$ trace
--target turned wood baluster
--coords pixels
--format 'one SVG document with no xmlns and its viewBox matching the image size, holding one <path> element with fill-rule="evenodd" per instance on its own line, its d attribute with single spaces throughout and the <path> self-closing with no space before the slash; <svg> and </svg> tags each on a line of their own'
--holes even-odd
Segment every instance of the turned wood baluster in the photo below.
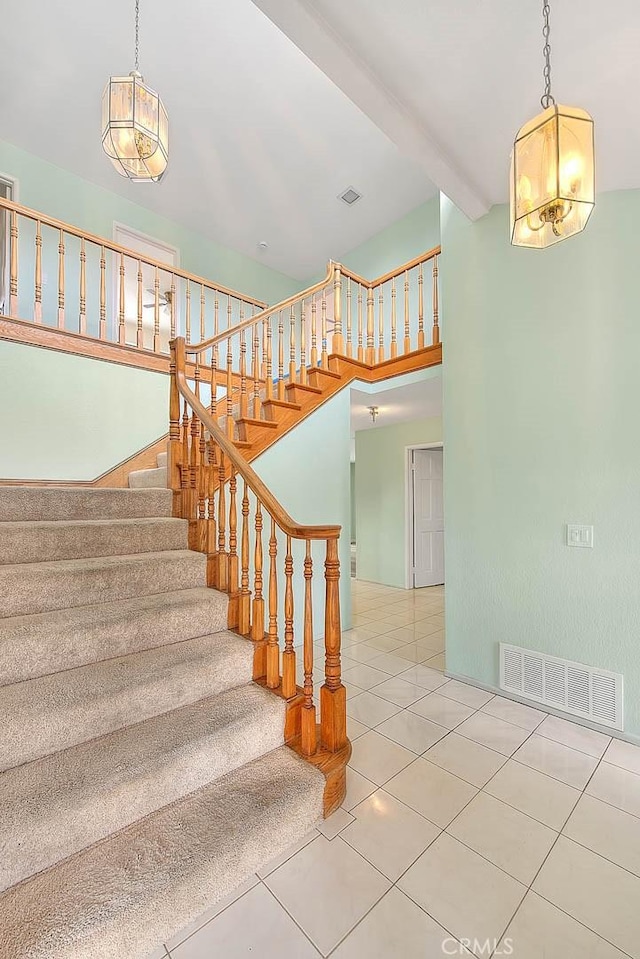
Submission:
<svg viewBox="0 0 640 959">
<path fill-rule="evenodd" d="M 341 681 L 341 669 L 340 658 L 341 636 L 339 590 L 340 568 L 338 553 L 338 539 L 327 539 L 327 548 L 325 566 L 326 594 L 325 607 L 325 681 L 320 692 L 321 714 L 321 738 L 324 747 L 330 751 L 336 752 L 346 745 L 346 691 Z"/>
<path fill-rule="evenodd" d="M 357 339 L 357 361 L 364 362 L 363 332 L 363 293 L 361 285 L 358 283 L 357 306 L 357 322 L 358 326 Z"/>
<path fill-rule="evenodd" d="M 283 401 L 285 397 L 284 366 L 284 325 L 282 311 L 280 311 L 278 315 L 278 396 L 278 400 Z"/>
<path fill-rule="evenodd" d="M 10 288 L 9 311 L 11 316 L 18 318 L 18 240 L 19 236 L 18 231 L 18 219 L 16 210 L 11 210 L 10 215 Z"/>
<path fill-rule="evenodd" d="M 342 355 L 344 351 L 343 333 L 342 324 L 342 285 L 341 270 L 339 265 L 334 265 L 334 330 L 332 340 L 332 353 Z"/>
<path fill-rule="evenodd" d="M 206 337 L 205 307 L 205 291 L 204 284 L 200 283 L 200 338 L 202 342 Z"/>
<path fill-rule="evenodd" d="M 210 586 L 217 586 L 218 567 L 217 562 L 217 529 L 215 517 L 215 496 L 217 473 L 217 452 L 218 448 L 213 438 L 209 435 L 208 448 L 207 483 L 208 487 L 208 514 L 206 552 L 208 556 L 208 581 Z"/>
<path fill-rule="evenodd" d="M 37 219 L 36 224 L 35 247 L 35 289 L 34 312 L 34 322 L 38 323 L 42 323 L 42 243 L 41 222 Z M 81 251 L 81 272 L 82 270 L 82 254 L 84 251 L 84 239 Z"/>
<path fill-rule="evenodd" d="M 273 690 L 280 685 L 280 672 L 278 634 L 278 595 L 276 559 L 277 555 L 277 541 L 275 520 L 271 518 L 271 533 L 269 541 L 269 555 L 270 559 L 269 578 L 269 619 L 267 643 L 267 686 Z M 284 693 L 284 675 L 283 677 L 283 695 Z"/>
<path fill-rule="evenodd" d="M 397 356 L 397 312 L 396 299 L 397 295 L 396 290 L 396 282 L 395 277 L 392 278 L 391 295 L 391 337 L 390 356 L 393 358 Z"/>
<path fill-rule="evenodd" d="M 126 341 L 125 312 L 126 297 L 125 296 L 125 257 L 122 252 L 120 256 L 119 273 L 119 299 L 118 322 L 118 343 L 123 346 Z"/>
<path fill-rule="evenodd" d="M 432 345 L 438 345 L 440 342 L 439 317 L 439 301 L 438 278 L 438 258 L 436 254 L 433 258 L 433 271 L 432 275 L 433 289 L 433 318 Z"/>
<path fill-rule="evenodd" d="M 185 318 L 185 340 L 188 345 L 191 341 L 191 295 L 190 280 L 186 279 L 186 295 Z"/>
<path fill-rule="evenodd" d="M 379 309 L 378 316 L 378 361 L 380 362 L 384 361 L 385 356 L 384 339 L 384 284 L 379 286 L 378 305 Z"/>
<path fill-rule="evenodd" d="M 160 352 L 160 280 L 158 267 L 155 267 L 154 276 L 154 304 L 153 302 L 154 315 L 153 352 Z"/>
<path fill-rule="evenodd" d="M 347 277 L 347 284 L 346 300 L 347 310 L 347 317 L 346 321 L 347 325 L 346 352 L 347 357 L 352 357 L 353 353 L 352 326 L 352 301 L 351 278 Z"/>
<path fill-rule="evenodd" d="M 137 323 L 136 344 L 137 348 L 144 348 L 143 318 L 143 283 L 142 262 L 138 258 L 137 285 Z"/>
<path fill-rule="evenodd" d="M 229 439 L 234 440 L 234 430 L 235 424 L 233 416 L 233 386 L 232 363 L 233 360 L 231 335 L 227 339 L 227 359 L 226 382 L 227 391 L 226 402 L 226 434 Z"/>
<path fill-rule="evenodd" d="M 410 293 L 409 272 L 405 270 L 404 287 L 404 339 L 403 350 L 405 354 L 411 351 L 410 328 Z"/>
<path fill-rule="evenodd" d="M 313 651 L 312 579 L 313 569 L 311 550 L 311 541 L 307 539 L 304 566 L 305 591 L 303 636 L 304 642 L 303 655 L 304 677 L 304 700 L 301 716 L 301 745 L 303 754 L 307 756 L 313 755 L 317 749 L 316 709 L 313 699 Z"/>
<path fill-rule="evenodd" d="M 190 456 L 189 437 L 190 421 L 186 399 L 183 404 L 182 431 L 182 448 L 180 478 L 181 492 L 182 518 L 192 520 L 192 502 L 190 494 Z"/>
<path fill-rule="evenodd" d="M 266 346 L 266 361 L 265 396 L 266 400 L 271 400 L 273 396 L 272 358 L 272 330 L 271 317 L 267 317 Z"/>
<path fill-rule="evenodd" d="M 237 482 L 236 471 L 232 465 L 230 474 L 229 487 L 230 504 L 229 509 L 229 547 L 228 570 L 228 591 L 230 598 L 228 612 L 228 627 L 235 628 L 238 624 L 239 558 L 237 552 L 237 509 L 236 498 Z"/>
<path fill-rule="evenodd" d="M 267 363 L 268 341 L 268 320 L 265 316 L 262 321 L 262 353 L 260 377 L 266 381 L 267 377 Z"/>
<path fill-rule="evenodd" d="M 170 297 L 169 305 L 170 307 L 170 338 L 173 339 L 176 335 L 176 287 L 175 274 L 171 274 Z"/>
<path fill-rule="evenodd" d="M 106 256 L 105 247 L 102 245 L 100 256 L 100 282 L 99 305 L 99 340 L 106 340 Z"/>
<path fill-rule="evenodd" d="M 366 356 L 365 360 L 367 364 L 375 364 L 374 333 L 374 295 L 373 288 L 369 286 L 367 297 L 367 343 Z"/>
<path fill-rule="evenodd" d="M 321 308 L 321 366 L 324 370 L 328 368 L 327 339 L 327 308 L 326 289 L 323 289 L 322 293 Z"/>
<path fill-rule="evenodd" d="M 312 298 L 311 307 L 311 342 L 310 363 L 310 367 L 315 368 L 318 364 L 317 335 L 317 302 L 315 293 Z"/>
<path fill-rule="evenodd" d="M 58 329 L 64 329 L 65 325 L 65 251 L 64 232 L 60 228 L 59 235 L 59 242 L 58 251 L 59 255 L 58 262 Z"/>
<path fill-rule="evenodd" d="M 418 349 L 423 349 L 425 346 L 424 319 L 424 285 L 423 264 L 420 262 L 418 269 L 418 340 L 417 345 Z"/>
<path fill-rule="evenodd" d="M 198 489 L 198 512 L 197 535 L 197 550 L 207 553 L 207 532 L 208 528 L 207 519 L 207 492 L 206 443 L 204 424 L 200 422 L 198 467 L 197 481 Z"/>
<path fill-rule="evenodd" d="M 217 420 L 217 386 L 218 364 L 218 346 L 216 342 L 211 349 L 211 388 L 210 411 L 213 418 Z"/>
<path fill-rule="evenodd" d="M 294 647 L 294 631 L 293 627 L 294 617 L 294 603 L 292 579 L 293 575 L 293 559 L 291 551 L 291 537 L 287 535 L 287 553 L 285 559 L 285 586 L 284 609 L 284 620 L 285 624 L 283 662 L 282 693 L 285 698 L 292 698 L 296 693 L 296 659 Z"/>
<path fill-rule="evenodd" d="M 247 352 L 245 329 L 240 330 L 240 379 L 241 383 L 240 387 L 239 418 L 246 418 L 248 414 L 247 372 L 246 367 L 246 350 Z"/>
<path fill-rule="evenodd" d="M 217 568 L 217 588 L 222 591 L 227 591 L 229 580 L 229 558 L 226 552 L 226 525 L 225 512 L 226 508 L 225 485 L 225 459 L 223 451 L 219 449 L 218 482 L 218 545 Z"/>
<path fill-rule="evenodd" d="M 214 300 L 214 335 L 217 335 L 219 331 L 219 299 L 218 292 L 216 289 Z"/>
<path fill-rule="evenodd" d="M 233 313 L 232 306 L 231 297 L 228 293 L 227 296 L 227 330 L 230 330 L 232 325 L 232 311 Z"/>
<path fill-rule="evenodd" d="M 254 568 L 254 592 L 251 637 L 254 641 L 262 641 L 264 637 L 264 620 L 265 616 L 264 601 L 262 590 L 263 586 L 263 561 L 262 532 L 263 526 L 261 504 L 257 498 L 255 520 L 255 545 Z"/>
<path fill-rule="evenodd" d="M 301 305 L 300 348 L 300 359 L 299 382 L 303 385 L 307 385 L 307 352 L 306 347 L 307 341 L 306 318 L 306 300 L 303 299 Z"/>
<path fill-rule="evenodd" d="M 252 367 L 253 389 L 252 417 L 255 419 L 260 419 L 261 409 L 260 386 L 260 350 L 259 327 L 257 323 L 252 328 Z"/>
<path fill-rule="evenodd" d="M 296 383 L 296 347 L 295 324 L 296 322 L 294 306 L 292 304 L 290 311 L 290 333 L 289 356 L 289 379 L 290 383 Z"/>
<path fill-rule="evenodd" d="M 176 380 L 177 356 L 177 346 L 174 342 L 171 347 L 170 368 L 170 397 L 169 410 L 170 422 L 168 456 L 168 485 L 173 492 L 172 515 L 179 518 L 182 512 L 181 502 L 180 462 L 182 451 L 180 436 L 180 396 Z M 184 359 L 184 353 L 180 359 Z"/>
<path fill-rule="evenodd" d="M 242 510 L 241 552 L 241 579 L 238 618 L 238 629 L 239 633 L 246 636 L 250 633 L 251 594 L 249 586 L 249 503 L 247 484 L 245 480 L 243 489 Z"/>
<path fill-rule="evenodd" d="M 81 335 L 86 335 L 86 256 L 85 239 L 81 237 L 80 254 L 80 279 L 79 302 L 79 331 Z"/>
<path fill-rule="evenodd" d="M 190 512 L 189 539 L 189 548 L 197 550 L 198 544 L 197 522 L 198 516 L 198 468 L 200 424 L 195 412 L 192 411 L 190 427 L 190 449 L 189 472 L 189 495 L 191 506 Z"/>
</svg>

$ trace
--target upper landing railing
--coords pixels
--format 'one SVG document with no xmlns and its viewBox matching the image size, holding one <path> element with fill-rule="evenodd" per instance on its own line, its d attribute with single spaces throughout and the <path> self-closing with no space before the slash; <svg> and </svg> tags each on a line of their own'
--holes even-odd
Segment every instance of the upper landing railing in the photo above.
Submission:
<svg viewBox="0 0 640 959">
<path fill-rule="evenodd" d="M 372 365 L 440 342 L 438 279 L 439 246 L 371 281 L 332 261 L 322 281 L 271 308 L 256 299 L 138 253 L 0 197 L 0 236 L 4 232 L 7 246 L 0 244 L 0 316 L 48 330 L 48 346 L 55 346 L 55 331 L 73 335 L 75 352 L 92 351 L 86 341 L 123 348 L 140 355 L 141 366 L 151 353 L 168 361 L 170 340 L 183 337 L 188 355 L 195 356 L 204 376 L 209 367 L 224 385 L 229 373 L 242 377 L 242 366 L 256 396 L 263 387 L 282 399 L 285 381 L 305 383 L 307 367 L 326 367 L 329 354 L 338 354 Z"/>
</svg>

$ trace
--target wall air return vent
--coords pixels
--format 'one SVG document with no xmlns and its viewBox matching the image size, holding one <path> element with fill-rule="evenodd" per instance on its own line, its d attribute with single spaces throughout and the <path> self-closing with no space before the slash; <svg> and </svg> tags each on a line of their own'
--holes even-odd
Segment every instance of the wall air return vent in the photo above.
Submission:
<svg viewBox="0 0 640 959">
<path fill-rule="evenodd" d="M 357 202 L 361 198 L 361 194 L 360 194 L 353 188 L 349 186 L 339 197 L 343 202 L 349 206 L 351 206 Z"/>
<path fill-rule="evenodd" d="M 500 643 L 500 688 L 518 696 L 615 729 L 623 730 L 623 675 L 561 659 L 511 645 Z"/>
</svg>

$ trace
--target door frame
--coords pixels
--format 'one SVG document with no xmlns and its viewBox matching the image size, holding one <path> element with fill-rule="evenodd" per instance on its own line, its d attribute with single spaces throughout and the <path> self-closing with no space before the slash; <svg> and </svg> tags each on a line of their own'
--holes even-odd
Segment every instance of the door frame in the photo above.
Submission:
<svg viewBox="0 0 640 959">
<path fill-rule="evenodd" d="M 411 464 L 413 450 L 427 450 L 442 449 L 444 454 L 444 441 L 416 444 L 405 447 L 405 589 L 414 589 L 412 572 L 413 564 L 413 537 L 414 505 Z"/>
</svg>

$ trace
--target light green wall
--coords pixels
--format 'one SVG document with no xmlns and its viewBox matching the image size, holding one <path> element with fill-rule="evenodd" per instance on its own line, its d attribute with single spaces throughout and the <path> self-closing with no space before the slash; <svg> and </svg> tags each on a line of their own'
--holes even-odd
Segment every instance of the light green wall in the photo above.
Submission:
<svg viewBox="0 0 640 959">
<path fill-rule="evenodd" d="M 345 388 L 254 461 L 254 468 L 295 521 L 305 524 L 339 524 L 342 528 L 340 543 L 341 587 L 341 611 L 343 628 L 349 628 L 351 620 L 350 570 L 350 402 L 349 389 Z M 324 543 L 319 542 L 313 546 L 314 574 L 314 636 L 324 636 L 323 620 L 320 614 L 324 601 Z M 303 584 L 301 577 L 304 549 L 303 544 L 294 544 L 295 595 L 294 602 L 296 636 L 302 638 Z M 284 557 L 285 552 L 281 543 L 278 556 Z"/>
<path fill-rule="evenodd" d="M 0 172 L 19 178 L 19 202 L 27 206 L 106 238 L 112 238 L 114 220 L 178 248 L 180 252 L 180 265 L 184 269 L 270 303 L 276 303 L 300 289 L 299 282 L 233 250 L 224 247 L 138 204 L 92 183 L 0 139 Z M 139 189 L 162 189 L 162 185 L 139 184 Z"/>
<path fill-rule="evenodd" d="M 357 535 L 356 514 L 356 473 L 355 462 L 350 462 L 350 493 L 351 515 L 351 542 L 355 544 Z"/>
<path fill-rule="evenodd" d="M 507 209 L 502 205 L 472 224 L 444 198 L 442 209 L 442 306 L 447 324 L 444 371 L 445 512 L 447 671 L 494 686 L 498 685 L 498 642 L 507 642 L 623 673 L 625 681 L 625 731 L 640 736 L 639 576 L 640 572 L 640 445 L 637 438 L 640 403 L 637 222 L 640 215 L 640 190 L 602 194 L 585 233 L 543 252 L 509 247 Z M 569 548 L 565 544 L 565 523 L 594 524 L 594 549 Z"/>
<path fill-rule="evenodd" d="M 440 200 L 436 196 L 377 234 L 358 247 L 344 254 L 341 259 L 342 263 L 370 281 L 422 253 L 440 244 Z"/>
<path fill-rule="evenodd" d="M 0 477 L 6 478 L 73 480 L 92 480 L 168 431 L 168 376 L 25 345 L 0 341 Z"/>
<path fill-rule="evenodd" d="M 442 438 L 442 422 L 440 417 L 420 419 L 385 427 L 377 426 L 371 429 L 356 432 L 356 484 L 357 530 L 356 569 L 358 579 L 402 588 L 406 587 L 406 450 L 409 446 L 439 442 Z"/>
</svg>

